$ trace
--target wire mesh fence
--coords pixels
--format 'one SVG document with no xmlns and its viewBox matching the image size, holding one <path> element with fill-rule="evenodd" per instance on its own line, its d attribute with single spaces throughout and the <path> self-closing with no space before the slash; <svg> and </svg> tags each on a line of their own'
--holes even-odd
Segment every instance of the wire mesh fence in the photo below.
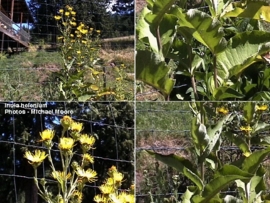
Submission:
<svg viewBox="0 0 270 203">
<path fill-rule="evenodd" d="M 176 201 L 175 197 L 180 198 L 186 191 L 187 187 L 193 184 L 184 176 L 171 167 L 164 164 L 148 154 L 145 150 L 150 150 L 165 155 L 169 155 L 174 154 L 189 159 L 192 163 L 196 163 L 196 156 L 194 151 L 194 147 L 191 136 L 191 130 L 193 115 L 189 102 L 137 102 L 136 105 L 136 201 L 139 203 L 152 201 L 157 202 L 165 202 Z M 239 159 L 243 154 L 239 147 L 225 137 L 221 136 L 222 144 L 218 151 L 218 158 L 224 163 L 231 163 Z M 236 102 L 220 102 L 219 105 L 232 107 L 230 112 L 234 112 L 238 117 L 243 119 L 244 112 L 241 105 L 245 105 L 245 102 L 240 103 Z M 221 195 L 230 195 L 238 197 L 239 192 L 233 183 L 225 189 L 221 191 Z M 259 137 L 264 138 L 269 137 L 270 130 L 266 128 L 257 134 L 253 141 L 259 141 Z M 261 120 L 269 125 L 269 118 L 270 114 L 269 109 L 262 114 Z M 253 152 L 259 150 L 265 149 L 265 146 L 254 144 L 249 148 Z M 265 179 L 266 185 L 264 193 L 269 194 L 269 176 L 266 175 Z M 206 169 L 205 176 L 206 182 L 210 181 L 211 173 L 211 169 Z M 234 130 L 235 136 L 243 136 L 239 125 Z M 217 121 L 217 117 L 213 116 L 208 117 L 212 118 L 207 121 L 208 126 Z M 175 175 L 180 175 L 180 181 L 176 190 L 174 179 Z M 269 168 L 269 158 L 268 157 L 262 162 L 267 171 Z M 212 106 L 213 102 L 205 102 L 204 105 L 208 107 Z M 269 106 L 269 102 L 259 104 L 265 104 Z"/>
<path fill-rule="evenodd" d="M 122 184 L 122 189 L 128 189 L 134 180 L 133 157 L 134 151 L 134 125 L 133 121 L 134 113 L 134 107 L 133 103 L 122 102 L 114 103 L 97 103 L 67 103 L 61 102 L 57 103 L 53 102 L 33 103 L 13 103 L 0 103 L 0 123 L 1 127 L 0 148 L 0 180 L 1 188 L 0 192 L 1 202 L 12 202 L 16 203 L 33 202 L 43 202 L 37 193 L 37 188 L 35 187 L 33 169 L 23 156 L 26 150 L 32 151 L 38 149 L 46 151 L 45 145 L 40 142 L 40 133 L 46 129 L 53 129 L 55 132 L 55 137 L 51 151 L 54 163 L 57 170 L 61 170 L 60 163 L 59 144 L 56 140 L 61 136 L 61 119 L 66 115 L 71 116 L 73 121 L 83 123 L 83 133 L 95 136 L 96 140 L 95 147 L 88 152 L 94 156 L 94 163 L 89 167 L 98 172 L 98 181 L 91 184 L 86 184 L 86 188 L 84 191 L 84 201 L 91 199 L 100 192 L 98 188 L 103 182 L 107 176 L 108 168 L 114 165 L 118 170 L 124 174 L 126 181 Z M 45 161 L 38 168 L 38 180 L 46 180 L 54 195 L 56 192 L 57 181 L 52 178 L 49 162 Z M 74 155 L 73 160 L 77 161 L 82 155 L 80 150 L 76 147 L 77 143 L 74 148 Z"/>
</svg>

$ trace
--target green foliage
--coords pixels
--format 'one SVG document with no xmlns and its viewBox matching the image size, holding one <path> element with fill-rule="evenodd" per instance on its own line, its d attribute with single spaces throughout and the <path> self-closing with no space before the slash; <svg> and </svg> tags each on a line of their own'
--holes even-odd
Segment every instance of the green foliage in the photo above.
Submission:
<svg viewBox="0 0 270 203">
<path fill-rule="evenodd" d="M 185 193 L 181 197 L 174 200 L 170 199 L 169 202 L 185 202 L 189 203 L 206 202 L 248 202 L 246 203 L 269 201 L 268 197 L 265 193 L 267 181 L 270 177 L 265 177 L 267 173 L 265 168 L 267 164 L 265 161 L 270 152 L 269 141 L 269 136 L 262 133 L 268 131 L 270 126 L 268 121 L 269 104 L 249 102 L 242 103 L 234 102 L 227 102 L 225 103 L 219 102 L 209 103 L 192 103 L 190 106 L 194 116 L 192 120 L 191 134 L 192 144 L 189 149 L 191 154 L 195 155 L 195 157 L 188 156 L 182 152 L 180 155 L 172 154 L 167 155 L 150 150 L 146 150 L 151 156 L 176 170 L 190 181 Z M 226 152 L 221 148 L 230 143 L 232 146 L 236 146 L 237 155 L 230 155 L 230 159 L 224 159 L 224 155 L 230 152 Z M 228 191 L 228 187 L 233 187 L 238 195 L 232 196 L 221 191 Z M 183 139 L 179 135 L 179 141 Z M 254 146 L 257 146 L 255 150 Z"/>
<path fill-rule="evenodd" d="M 224 0 L 208 1 L 205 2 L 210 10 L 204 11 L 192 8 L 188 9 L 187 2 L 177 3 L 173 0 L 163 1 L 153 1 L 149 0 L 147 6 L 143 10 L 139 18 L 136 29 L 139 47 L 136 57 L 137 70 L 136 75 L 137 79 L 142 81 L 154 87 L 162 92 L 165 98 L 169 95 L 172 97 L 176 96 L 185 100 L 267 100 L 269 97 L 268 70 L 267 64 L 264 59 L 264 55 L 270 51 L 269 42 L 269 32 L 266 31 L 261 21 L 269 22 L 269 16 L 267 13 L 270 8 L 265 2 L 232 2 Z M 150 55 L 158 55 L 158 57 L 153 57 L 148 59 L 148 63 L 144 63 L 144 59 L 142 56 L 146 51 Z M 172 92 L 175 81 L 178 86 L 187 86 Z M 158 84 L 155 80 L 157 73 L 161 79 Z M 162 67 L 156 64 L 156 58 L 159 58 L 159 63 L 163 63 Z M 172 72 L 175 76 L 175 79 L 171 79 Z M 150 72 L 147 76 L 141 72 Z"/>
</svg>

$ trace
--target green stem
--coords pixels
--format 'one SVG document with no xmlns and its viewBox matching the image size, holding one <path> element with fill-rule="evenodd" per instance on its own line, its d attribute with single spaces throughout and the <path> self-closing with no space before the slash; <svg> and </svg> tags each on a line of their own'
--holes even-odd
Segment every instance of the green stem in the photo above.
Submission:
<svg viewBox="0 0 270 203">
<path fill-rule="evenodd" d="M 216 57 L 214 54 L 213 59 L 214 73 L 214 80 L 215 88 L 218 88 L 217 71 L 217 66 Z"/>
</svg>

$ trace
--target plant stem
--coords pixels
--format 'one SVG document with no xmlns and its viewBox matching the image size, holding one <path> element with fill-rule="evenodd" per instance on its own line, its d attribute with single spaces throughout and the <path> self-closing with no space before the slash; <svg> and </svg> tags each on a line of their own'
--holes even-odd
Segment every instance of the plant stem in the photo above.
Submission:
<svg viewBox="0 0 270 203">
<path fill-rule="evenodd" d="M 219 87 L 218 86 L 217 75 L 217 66 L 216 61 L 216 57 L 214 54 L 213 59 L 214 73 L 214 80 L 215 88 Z"/>
</svg>

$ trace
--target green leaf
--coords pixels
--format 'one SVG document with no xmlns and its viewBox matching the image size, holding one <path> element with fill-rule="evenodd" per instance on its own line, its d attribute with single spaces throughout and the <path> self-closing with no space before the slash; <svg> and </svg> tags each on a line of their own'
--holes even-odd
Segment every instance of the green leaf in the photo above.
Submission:
<svg viewBox="0 0 270 203">
<path fill-rule="evenodd" d="M 179 32 L 184 32 L 184 34 L 188 33 L 194 37 L 194 38 L 205 46 L 209 48 L 213 54 L 216 54 L 224 50 L 226 46 L 227 42 L 226 41 L 224 37 L 223 39 L 224 33 L 223 31 L 222 31 L 220 22 L 216 19 L 213 19 L 212 17 L 205 13 L 196 9 L 189 9 L 187 13 L 185 13 L 180 9 L 179 8 L 177 13 L 175 12 L 179 20 L 178 22 L 179 28 Z"/>
<path fill-rule="evenodd" d="M 269 51 L 270 51 L 270 42 L 269 44 L 270 32 L 259 31 L 255 30 L 256 31 L 248 31 L 236 34 L 235 36 L 231 38 L 225 50 L 217 55 L 217 61 L 218 75 L 223 74 L 221 75 L 227 76 L 224 79 L 228 78 L 232 76 L 238 76 L 248 67 L 252 64 L 256 62 L 262 60 L 259 56 Z M 229 74 L 227 74 L 226 70 L 229 70 Z"/>
<path fill-rule="evenodd" d="M 167 13 L 173 4 L 174 4 L 175 0 L 157 0 L 153 2 L 152 12 L 148 14 L 147 15 L 145 19 L 146 19 L 146 21 L 153 25 L 153 27 L 157 28 L 159 25 L 159 24 L 163 18 L 165 14 L 166 13 Z"/>
<path fill-rule="evenodd" d="M 247 124 L 251 124 L 252 121 L 255 113 L 255 105 L 257 105 L 253 102 L 246 102 L 243 108 L 243 112 L 244 110 L 243 114 L 244 118 L 247 123 Z"/>
<path fill-rule="evenodd" d="M 209 135 L 208 137 L 206 126 L 202 124 L 197 122 L 197 117 L 193 118 L 192 123 L 191 134 L 193 142 L 194 143 L 197 154 L 200 156 L 203 151 L 204 151 L 206 146 L 208 145 L 209 141 Z"/>
<path fill-rule="evenodd" d="M 256 123 L 256 124 L 252 126 L 251 136 L 258 134 L 261 132 L 266 131 L 270 129 L 270 124 L 265 123 L 263 122 L 259 122 L 261 123 Z"/>
<path fill-rule="evenodd" d="M 227 131 L 227 132 L 224 133 L 224 136 L 234 143 L 243 153 L 250 152 L 249 147 L 245 140 L 241 137 L 237 135 Z"/>
<path fill-rule="evenodd" d="M 169 73 L 170 69 L 168 66 L 161 58 L 158 54 L 152 53 L 148 51 L 144 51 L 138 50 L 136 56 L 136 79 L 140 80 L 158 89 L 159 90 L 166 96 L 170 94 L 172 90 L 175 83 L 175 80 L 169 77 L 168 73 Z"/>
<path fill-rule="evenodd" d="M 216 17 L 220 15 L 224 8 L 224 1 L 222 0 L 206 0 L 206 2 L 209 7 L 210 13 L 211 11 L 211 16 Z"/>
<path fill-rule="evenodd" d="M 224 123 L 231 117 L 231 114 L 227 114 L 229 115 L 224 116 L 224 118 L 217 122 L 217 123 L 213 128 L 209 128 L 207 129 L 207 133 L 209 136 L 209 141 L 207 146 L 203 152 L 199 159 L 201 164 L 205 159 L 210 154 L 216 145 L 217 144 L 221 144 L 217 141 L 221 138 L 220 137 L 223 127 Z"/>
<path fill-rule="evenodd" d="M 156 37 L 152 32 L 150 28 L 150 24 L 144 20 L 146 14 L 151 12 L 146 6 L 142 11 L 140 17 L 136 26 L 136 30 L 138 39 L 143 41 L 149 44 L 152 50 L 156 53 L 158 53 L 159 52 L 158 45 Z"/>
<path fill-rule="evenodd" d="M 263 91 L 259 92 L 255 93 L 255 94 L 252 98 L 252 100 L 257 101 L 270 101 L 270 92 L 268 91 Z"/>
<path fill-rule="evenodd" d="M 234 17 L 249 18 L 259 20 L 263 20 L 267 22 L 270 22 L 270 17 L 269 13 L 270 7 L 265 1 L 255 1 L 257 2 L 247 1 L 249 2 L 245 5 L 240 5 L 243 3 L 239 2 L 234 2 L 230 4 L 226 7 L 221 15 L 221 17 Z"/>
<path fill-rule="evenodd" d="M 198 174 L 199 174 L 197 170 L 190 161 L 182 157 L 177 156 L 173 154 L 169 155 L 165 155 L 159 154 L 149 150 L 145 150 L 151 155 L 152 155 L 158 160 L 164 163 L 169 166 L 174 168 L 185 175 L 188 178 L 201 190 L 203 189 L 203 183 L 201 179 L 199 178 Z"/>
<path fill-rule="evenodd" d="M 258 168 L 265 158 L 270 152 L 270 147 L 267 148 L 263 150 L 253 152 L 250 156 L 246 157 L 241 165 L 242 170 L 244 170 L 250 173 L 256 173 L 256 172 Z"/>
<path fill-rule="evenodd" d="M 88 101 L 94 96 L 92 95 L 84 95 L 79 97 L 78 96 L 78 101 L 83 102 Z"/>
<path fill-rule="evenodd" d="M 215 89 L 214 90 L 213 95 L 216 101 L 217 100 L 222 100 L 229 99 L 242 98 L 245 96 L 234 89 L 230 87 L 222 86 L 223 87 L 219 87 Z"/>
</svg>

